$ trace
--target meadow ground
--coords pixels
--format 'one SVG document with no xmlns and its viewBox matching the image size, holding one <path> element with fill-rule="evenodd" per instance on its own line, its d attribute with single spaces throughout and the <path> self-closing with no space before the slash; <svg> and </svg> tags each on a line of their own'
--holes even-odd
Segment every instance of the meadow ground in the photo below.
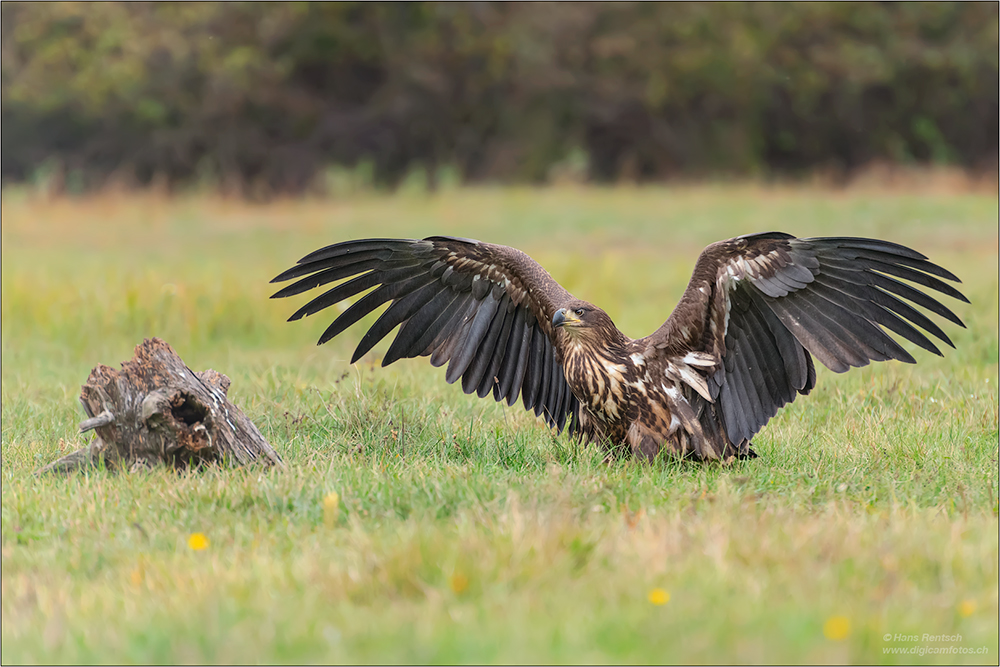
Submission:
<svg viewBox="0 0 1000 667">
<path fill-rule="evenodd" d="M 695 186 L 672 188 L 467 189 L 433 195 L 357 196 L 338 201 L 297 200 L 257 206 L 207 197 L 112 196 L 44 201 L 5 192 L 2 228 L 2 661 L 15 662 L 467 662 L 618 663 L 729 662 L 994 663 L 998 661 L 998 323 L 997 197 L 989 194 Z M 908 345 L 919 364 L 883 363 L 839 375 L 820 368 L 817 390 L 781 411 L 754 441 L 761 458 L 726 467 L 675 462 L 602 464 L 601 453 L 554 434 L 521 410 L 466 396 L 423 359 L 377 368 L 388 340 L 353 368 L 346 362 L 364 330 L 360 325 L 320 349 L 313 345 L 330 317 L 284 323 L 303 299 L 271 301 L 268 280 L 307 252 L 331 242 L 359 237 L 452 234 L 514 245 L 534 256 L 569 290 L 604 307 L 627 335 L 643 336 L 665 320 L 684 287 L 699 249 L 718 239 L 774 228 L 797 235 L 868 235 L 910 245 L 961 276 L 972 305 L 949 303 L 969 328 L 941 323 L 957 345 L 940 358 Z M 232 377 L 231 395 L 287 461 L 286 470 L 245 469 L 33 477 L 33 470 L 80 445 L 78 391 L 94 364 L 119 365 L 144 337 L 165 338 L 195 371 L 211 367 Z"/>
</svg>

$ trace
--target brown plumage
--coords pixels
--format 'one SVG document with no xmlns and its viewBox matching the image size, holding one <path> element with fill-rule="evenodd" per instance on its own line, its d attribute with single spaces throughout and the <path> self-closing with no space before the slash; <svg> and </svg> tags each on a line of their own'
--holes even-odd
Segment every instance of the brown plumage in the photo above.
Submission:
<svg viewBox="0 0 1000 667">
<path fill-rule="evenodd" d="M 914 364 L 914 359 L 882 327 L 931 352 L 942 354 L 918 327 L 953 347 L 946 333 L 903 298 L 963 327 L 961 320 L 942 304 L 897 277 L 966 302 L 965 296 L 939 278 L 959 282 L 955 276 L 915 251 L 893 243 L 861 238 L 803 238 L 775 232 L 745 236 L 712 244 L 701 253 L 685 293 L 667 321 L 652 334 L 636 341 L 622 334 L 604 311 L 571 295 L 526 254 L 510 247 L 451 237 L 431 237 L 421 240 L 369 239 L 334 244 L 306 256 L 271 282 L 302 278 L 272 296 L 286 297 L 350 277 L 308 303 L 289 318 L 293 321 L 371 289 L 336 318 L 319 339 L 321 345 L 385 303 L 392 302 L 363 337 L 352 358 L 352 364 L 399 325 L 382 365 L 404 358 L 428 355 L 435 367 L 448 363 L 446 381 L 462 380 L 463 391 L 514 403 L 517 399 L 559 431 L 565 427 L 612 450 L 623 448 L 649 460 L 664 450 L 705 460 L 753 456 L 749 441 L 782 406 L 815 387 L 814 356 L 835 373 L 891 358 Z"/>
</svg>

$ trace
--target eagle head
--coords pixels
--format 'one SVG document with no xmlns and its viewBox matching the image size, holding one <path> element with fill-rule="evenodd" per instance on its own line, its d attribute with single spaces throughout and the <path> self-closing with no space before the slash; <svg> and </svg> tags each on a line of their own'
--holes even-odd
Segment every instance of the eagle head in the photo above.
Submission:
<svg viewBox="0 0 1000 667">
<path fill-rule="evenodd" d="M 611 334 L 611 340 L 616 339 L 620 334 L 608 315 L 601 309 L 585 301 L 575 300 L 558 309 L 553 315 L 552 324 L 554 328 L 562 328 L 571 338 L 584 337 L 590 337 L 595 334 L 599 336 Z"/>
</svg>

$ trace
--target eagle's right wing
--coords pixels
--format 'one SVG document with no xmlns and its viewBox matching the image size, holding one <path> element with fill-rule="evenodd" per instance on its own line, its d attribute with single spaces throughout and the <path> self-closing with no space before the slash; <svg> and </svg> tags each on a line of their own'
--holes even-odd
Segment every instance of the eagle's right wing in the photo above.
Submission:
<svg viewBox="0 0 1000 667">
<path fill-rule="evenodd" d="M 399 330 L 382 361 L 383 367 L 399 359 L 430 355 L 433 366 L 449 363 L 445 378 L 450 384 L 461 378 L 463 390 L 484 397 L 492 391 L 495 399 L 513 405 L 520 393 L 525 408 L 543 416 L 549 425 L 562 430 L 568 414 L 576 414 L 577 402 L 569 389 L 553 341 L 552 317 L 559 305 L 573 297 L 530 257 L 515 248 L 459 238 L 436 236 L 421 240 L 403 239 L 365 239 L 334 244 L 311 253 L 270 282 L 302 278 L 274 294 L 272 298 L 287 297 L 354 276 L 321 294 L 294 313 L 289 322 L 314 313 L 371 289 L 338 316 L 320 337 L 318 345 L 325 343 L 385 303 L 392 302 L 363 337 L 350 360 L 354 363 L 399 325 Z"/>
</svg>

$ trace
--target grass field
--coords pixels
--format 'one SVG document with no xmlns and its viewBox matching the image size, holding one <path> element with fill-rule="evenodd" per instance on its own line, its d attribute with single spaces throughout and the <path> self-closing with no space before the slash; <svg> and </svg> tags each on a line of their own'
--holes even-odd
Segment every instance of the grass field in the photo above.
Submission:
<svg viewBox="0 0 1000 667">
<path fill-rule="evenodd" d="M 14 662 L 460 662 L 623 663 L 723 662 L 998 663 L 998 206 L 996 196 L 942 193 L 802 190 L 748 186 L 693 186 L 681 188 L 458 190 L 435 195 L 360 196 L 342 201 L 290 201 L 258 206 L 204 197 L 105 196 L 82 200 L 37 201 L 7 192 L 2 210 L 2 661 Z M 355 367 L 347 364 L 362 325 L 318 349 L 314 344 L 330 317 L 284 323 L 303 299 L 271 301 L 269 279 L 321 244 L 359 237 L 452 234 L 514 245 L 530 253 L 573 293 L 604 307 L 624 332 L 638 338 L 669 316 L 702 246 L 721 238 L 773 228 L 799 235 L 868 235 L 910 245 L 961 276 L 972 305 L 949 303 L 969 328 L 941 323 L 958 347 L 939 358 L 909 345 L 919 364 L 884 363 L 838 375 L 820 368 L 817 390 L 781 411 L 754 441 L 761 458 L 727 467 L 674 462 L 603 464 L 601 453 L 556 435 L 521 410 L 466 396 L 423 359 L 377 368 L 387 340 Z M 211 367 L 232 377 L 231 396 L 287 461 L 285 470 L 245 469 L 33 477 L 34 469 L 80 446 L 78 389 L 98 362 L 116 366 L 150 335 L 165 338 L 195 371 Z"/>
</svg>

